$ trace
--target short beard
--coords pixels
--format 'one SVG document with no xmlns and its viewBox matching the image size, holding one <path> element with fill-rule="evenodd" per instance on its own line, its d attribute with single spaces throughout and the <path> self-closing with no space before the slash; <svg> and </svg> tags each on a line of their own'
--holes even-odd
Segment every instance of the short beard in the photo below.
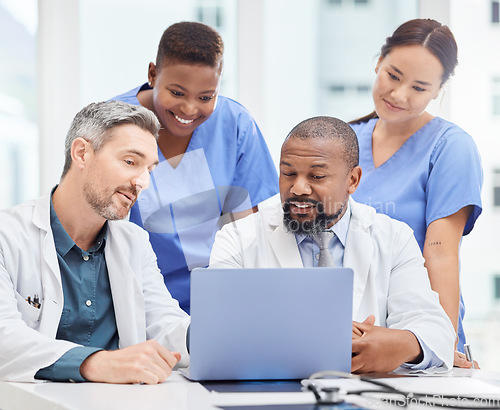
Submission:
<svg viewBox="0 0 500 410">
<path fill-rule="evenodd" d="M 135 202 L 132 203 L 128 208 L 127 212 L 123 216 L 119 214 L 114 203 L 113 202 L 112 195 L 118 191 L 131 193 L 137 198 L 137 191 L 135 188 L 125 187 L 119 187 L 111 194 L 106 193 L 102 195 L 99 195 L 91 184 L 86 184 L 83 189 L 84 196 L 87 202 L 97 214 L 107 220 L 119 220 L 123 219 L 127 216 L 128 212 Z"/>
<path fill-rule="evenodd" d="M 286 232 L 299 235 L 304 235 L 310 237 L 314 236 L 325 229 L 340 216 L 344 209 L 346 204 L 344 203 L 340 209 L 333 214 L 327 215 L 324 211 L 324 203 L 310 199 L 288 198 L 283 205 L 283 222 Z M 312 221 L 300 221 L 292 218 L 290 211 L 290 202 L 307 202 L 316 205 L 317 215 Z"/>
</svg>

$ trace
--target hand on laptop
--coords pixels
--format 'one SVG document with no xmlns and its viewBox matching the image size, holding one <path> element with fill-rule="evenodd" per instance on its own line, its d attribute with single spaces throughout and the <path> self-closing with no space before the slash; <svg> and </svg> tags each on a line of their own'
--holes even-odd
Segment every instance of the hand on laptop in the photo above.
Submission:
<svg viewBox="0 0 500 410">
<path fill-rule="evenodd" d="M 353 330 L 351 372 L 356 373 L 379 372 L 389 372 L 394 370 L 402 364 L 406 362 L 419 362 L 421 353 L 419 342 L 412 332 L 406 330 L 390 329 L 378 326 L 374 326 L 374 316 L 370 315 L 365 321 L 361 323 L 353 321 Z"/>
<path fill-rule="evenodd" d="M 180 353 L 175 352 L 171 352 L 154 340 L 150 340 L 123 349 L 112 351 L 108 351 L 104 350 L 96 352 L 87 358 L 80 367 L 80 372 L 83 377 L 90 381 L 110 383 L 134 383 L 155 384 L 163 382 L 170 376 L 172 369 L 181 358 Z"/>
</svg>

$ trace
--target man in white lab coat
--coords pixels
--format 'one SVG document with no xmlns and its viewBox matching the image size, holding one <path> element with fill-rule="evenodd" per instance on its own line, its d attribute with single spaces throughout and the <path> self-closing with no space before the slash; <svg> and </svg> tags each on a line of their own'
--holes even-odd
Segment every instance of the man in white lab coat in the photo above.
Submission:
<svg viewBox="0 0 500 410">
<path fill-rule="evenodd" d="M 452 367 L 455 335 L 452 324 L 440 305 L 438 295 L 432 291 L 421 253 L 411 230 L 406 224 L 377 213 L 372 207 L 356 203 L 349 196 L 355 192 L 361 177 L 361 169 L 358 165 L 358 147 L 356 135 L 346 123 L 331 117 L 316 117 L 302 122 L 291 131 L 282 146 L 280 164 L 280 189 L 281 203 L 262 209 L 257 213 L 225 226 L 216 236 L 209 267 L 239 267 L 244 268 L 317 266 L 321 251 L 314 238 L 322 231 L 332 231 L 327 249 L 331 262 L 330 266 L 349 267 L 354 270 L 352 365 L 352 372 L 388 372 L 401 366 L 415 370 L 435 368 L 446 370 Z"/>
<path fill-rule="evenodd" d="M 119 102 L 89 104 L 77 114 L 66 137 L 66 160 L 60 184 L 45 196 L 0 212 L 0 381 L 32 381 L 36 379 L 155 384 L 164 381 L 178 362 L 187 363 L 186 337 L 189 319 L 166 289 L 146 232 L 128 221 L 123 221 L 140 192 L 149 186 L 149 174 L 158 162 L 156 138 L 160 127 L 157 119 L 149 110 Z"/>
</svg>

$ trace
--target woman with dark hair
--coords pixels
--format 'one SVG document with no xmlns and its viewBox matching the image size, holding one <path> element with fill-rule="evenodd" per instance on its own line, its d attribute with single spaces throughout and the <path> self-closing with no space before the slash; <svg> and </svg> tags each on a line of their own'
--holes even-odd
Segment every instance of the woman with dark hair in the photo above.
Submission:
<svg viewBox="0 0 500 410">
<path fill-rule="evenodd" d="M 151 174 L 151 186 L 140 195 L 130 214 L 130 219 L 147 230 L 167 287 L 186 312 L 190 313 L 190 272 L 193 268 L 207 266 L 216 231 L 225 222 L 255 212 L 259 203 L 278 193 L 278 176 L 264 139 L 255 121 L 246 109 L 238 103 L 219 94 L 223 65 L 223 42 L 218 32 L 206 25 L 195 22 L 181 22 L 172 25 L 165 30 L 160 41 L 155 63 L 149 62 L 147 82 L 113 99 L 147 107 L 156 114 L 162 126 L 159 133 L 158 146 L 159 164 Z"/>
<path fill-rule="evenodd" d="M 373 89 L 374 112 L 350 123 L 357 135 L 360 147 L 360 164 L 364 173 L 359 188 L 353 196 L 356 201 L 374 206 L 377 211 L 407 223 L 413 230 L 424 257 L 432 288 L 439 294 L 440 302 L 457 331 L 455 366 L 471 367 L 462 352 L 465 339 L 462 323 L 464 308 L 459 285 L 459 250 L 462 237 L 470 232 L 482 210 L 480 194 L 483 180 L 483 175 L 479 153 L 473 139 L 456 125 L 441 118 L 432 116 L 426 109 L 431 100 L 437 98 L 444 84 L 454 72 L 457 62 L 457 44 L 449 28 L 432 19 L 414 19 L 403 24 L 386 40 L 375 68 L 376 78 Z"/>
</svg>

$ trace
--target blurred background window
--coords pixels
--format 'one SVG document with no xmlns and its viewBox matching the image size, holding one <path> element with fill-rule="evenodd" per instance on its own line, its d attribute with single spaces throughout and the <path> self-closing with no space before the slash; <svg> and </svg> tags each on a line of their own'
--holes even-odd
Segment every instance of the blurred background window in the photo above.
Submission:
<svg viewBox="0 0 500 410">
<path fill-rule="evenodd" d="M 38 195 L 39 182 L 37 112 L 36 52 L 37 6 L 36 0 L 28 0 L 21 2 L 14 0 L 0 0 L 0 57 L 0 193 L 0 208 L 4 208 Z"/>
</svg>

